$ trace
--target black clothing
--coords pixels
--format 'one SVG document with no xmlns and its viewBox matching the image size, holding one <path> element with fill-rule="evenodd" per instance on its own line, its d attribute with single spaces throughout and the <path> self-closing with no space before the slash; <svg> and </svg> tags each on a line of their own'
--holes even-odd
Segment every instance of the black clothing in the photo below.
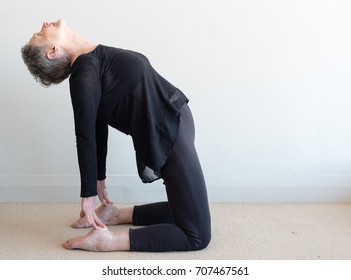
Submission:
<svg viewBox="0 0 351 280">
<path fill-rule="evenodd" d="M 188 102 L 187 98 L 182 92 L 167 81 L 155 71 L 145 56 L 137 52 L 99 45 L 92 52 L 78 56 L 73 64 L 70 79 L 70 88 L 72 104 L 74 113 L 78 158 L 81 178 L 81 197 L 97 196 L 96 180 L 103 180 L 106 176 L 106 157 L 107 149 L 108 125 L 132 137 L 135 150 L 138 170 L 139 175 L 143 182 L 151 182 L 161 177 L 161 170 L 167 159 L 178 134 L 180 113 L 179 112 L 183 104 Z"/>
<path fill-rule="evenodd" d="M 195 136 L 193 119 L 189 107 L 185 104 L 181 110 L 180 124 L 178 137 L 165 164 L 160 171 L 167 191 L 168 202 L 162 202 L 139 206 L 134 206 L 133 217 L 133 224 L 139 226 L 146 226 L 135 229 L 130 229 L 129 233 L 130 239 L 130 251 L 151 251 L 155 252 L 199 250 L 204 248 L 209 244 L 211 237 L 211 223 L 205 181 L 197 154 L 194 145 L 194 136 Z"/>
<path fill-rule="evenodd" d="M 205 181 L 194 144 L 195 131 L 191 112 L 187 104 L 188 100 L 184 94 L 159 75 L 152 67 L 146 57 L 136 52 L 99 45 L 96 49 L 89 53 L 79 56 L 73 64 L 70 80 L 70 89 L 74 114 L 78 156 L 81 178 L 81 197 L 96 196 L 96 180 L 105 180 L 108 131 L 108 125 L 132 137 L 135 150 L 139 175 L 143 182 L 151 182 L 162 177 L 166 188 L 168 201 L 133 207 L 133 224 L 144 227 L 129 230 L 131 251 L 182 251 L 203 249 L 209 244 L 211 236 L 211 222 Z"/>
</svg>

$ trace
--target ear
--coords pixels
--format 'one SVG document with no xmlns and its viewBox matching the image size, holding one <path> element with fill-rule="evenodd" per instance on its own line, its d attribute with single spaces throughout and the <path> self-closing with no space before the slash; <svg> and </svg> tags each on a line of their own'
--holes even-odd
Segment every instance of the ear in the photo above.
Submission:
<svg viewBox="0 0 351 280">
<path fill-rule="evenodd" d="M 59 48 L 58 46 L 54 46 L 48 51 L 47 56 L 47 58 L 52 59 L 56 59 L 58 56 L 59 52 Z"/>
</svg>

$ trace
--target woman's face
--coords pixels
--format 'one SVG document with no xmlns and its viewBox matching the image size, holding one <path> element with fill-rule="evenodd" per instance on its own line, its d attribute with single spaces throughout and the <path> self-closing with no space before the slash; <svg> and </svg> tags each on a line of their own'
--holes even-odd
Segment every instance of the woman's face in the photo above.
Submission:
<svg viewBox="0 0 351 280">
<path fill-rule="evenodd" d="M 49 23 L 50 22 L 44 22 L 40 31 L 33 34 L 34 35 L 30 38 L 29 43 L 32 44 L 39 46 L 47 45 L 49 42 L 49 45 L 59 45 L 62 40 L 64 39 L 65 35 L 65 30 L 66 26 L 64 21 L 61 19 L 57 21 Z"/>
</svg>

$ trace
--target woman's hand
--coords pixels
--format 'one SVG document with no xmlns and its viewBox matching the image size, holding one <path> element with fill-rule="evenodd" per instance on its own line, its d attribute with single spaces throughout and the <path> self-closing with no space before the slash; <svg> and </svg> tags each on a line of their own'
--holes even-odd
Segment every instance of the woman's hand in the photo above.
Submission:
<svg viewBox="0 0 351 280">
<path fill-rule="evenodd" d="M 107 190 L 106 189 L 105 180 L 98 180 L 97 183 L 97 189 L 98 195 L 100 202 L 104 205 L 113 204 L 113 202 L 109 199 Z"/>
<path fill-rule="evenodd" d="M 98 227 L 106 228 L 104 227 L 106 227 L 97 216 L 95 210 L 95 197 L 93 196 L 91 197 L 83 197 L 81 201 L 81 208 L 82 208 L 80 216 L 83 217 L 87 217 L 88 222 L 92 225 L 94 229 L 98 229 Z"/>
</svg>

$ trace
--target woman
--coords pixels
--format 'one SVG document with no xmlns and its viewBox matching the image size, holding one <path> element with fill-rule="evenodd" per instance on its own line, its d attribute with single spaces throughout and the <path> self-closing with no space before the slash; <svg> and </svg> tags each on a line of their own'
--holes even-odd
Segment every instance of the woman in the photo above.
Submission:
<svg viewBox="0 0 351 280">
<path fill-rule="evenodd" d="M 77 228 L 94 227 L 87 235 L 74 238 L 65 242 L 63 246 L 68 249 L 74 248 L 97 251 L 129 250 L 134 251 L 182 251 L 203 249 L 209 244 L 211 236 L 210 215 L 205 182 L 194 144 L 194 125 L 187 98 L 182 92 L 167 81 L 154 70 L 146 57 L 139 53 L 127 50 L 94 44 L 72 31 L 62 19 L 52 23 L 45 22 L 39 32 L 35 33 L 21 50 L 23 59 L 32 75 L 44 86 L 59 83 L 69 77 L 71 99 L 73 107 L 79 166 L 81 178 L 81 218 L 71 226 Z M 146 183 L 162 178 L 166 188 L 168 201 L 120 209 L 114 207 L 107 194 L 105 182 L 108 125 L 132 137 L 136 155 L 139 177 Z M 128 223 L 145 227 L 132 228 L 125 232 L 111 233 L 105 225 L 115 225 Z M 96 211 L 94 204 L 97 195 L 102 204 Z"/>
</svg>

